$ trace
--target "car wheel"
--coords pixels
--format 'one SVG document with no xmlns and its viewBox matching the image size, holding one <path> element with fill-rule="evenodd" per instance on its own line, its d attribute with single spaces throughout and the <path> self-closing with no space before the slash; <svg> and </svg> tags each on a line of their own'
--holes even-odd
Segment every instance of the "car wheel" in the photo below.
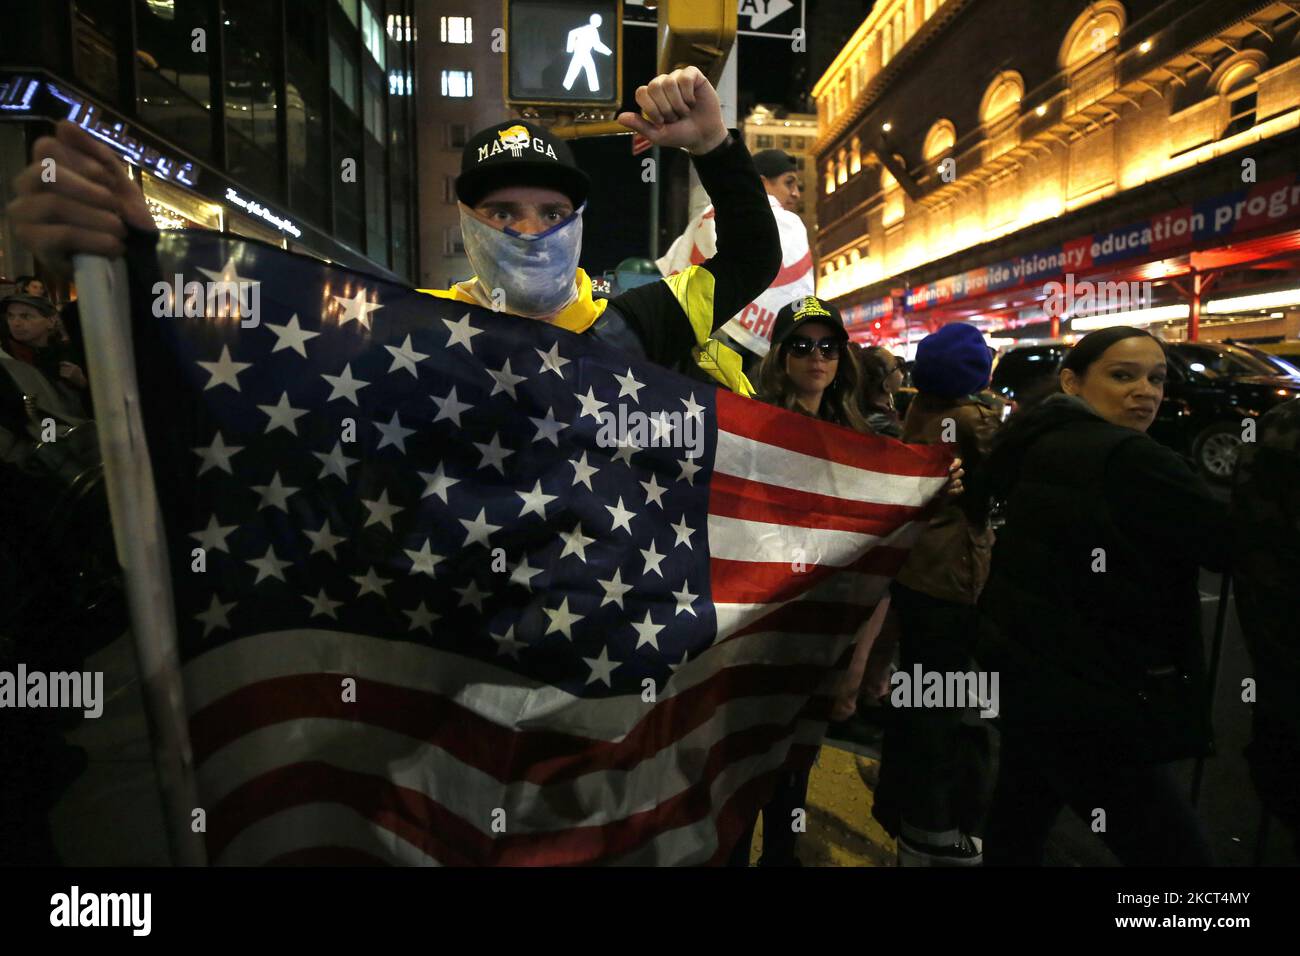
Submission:
<svg viewBox="0 0 1300 956">
<path fill-rule="evenodd" d="M 1222 422 L 1210 426 L 1200 433 L 1195 442 L 1194 458 L 1203 476 L 1209 480 L 1218 483 L 1228 483 L 1235 471 L 1242 444 L 1240 427 L 1233 423 Z"/>
</svg>

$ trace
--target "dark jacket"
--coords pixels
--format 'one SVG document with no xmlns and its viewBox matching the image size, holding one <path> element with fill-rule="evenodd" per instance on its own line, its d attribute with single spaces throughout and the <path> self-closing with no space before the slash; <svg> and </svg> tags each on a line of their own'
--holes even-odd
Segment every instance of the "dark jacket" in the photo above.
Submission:
<svg viewBox="0 0 1300 956">
<path fill-rule="evenodd" d="M 988 574 L 993 535 L 983 514 L 973 516 L 964 500 L 944 498 L 917 540 L 896 580 L 905 586 L 938 599 L 965 605 L 975 605 Z M 950 400 L 919 392 L 910 404 L 902 432 L 902 440 L 909 443 L 932 444 L 949 440 L 969 477 L 979 469 L 1001 420 L 997 406 L 976 395 Z"/>
<path fill-rule="evenodd" d="M 1001 714 L 1006 732 L 1048 732 L 1102 736 L 1119 761 L 1156 762 L 1203 753 L 1209 741 L 1197 566 L 1219 567 L 1227 537 L 1226 511 L 1180 457 L 1144 434 L 1105 422 L 1077 398 L 1058 394 L 1004 427 L 977 489 L 1001 501 L 1004 515 L 981 605 L 990 623 L 976 653 L 984 667 L 1001 672 Z"/>
</svg>

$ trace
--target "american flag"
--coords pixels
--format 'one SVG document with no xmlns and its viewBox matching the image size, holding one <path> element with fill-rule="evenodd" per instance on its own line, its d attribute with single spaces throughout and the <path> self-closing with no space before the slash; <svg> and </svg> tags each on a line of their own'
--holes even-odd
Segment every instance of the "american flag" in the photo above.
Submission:
<svg viewBox="0 0 1300 956">
<path fill-rule="evenodd" d="M 685 864 L 721 862 L 782 771 L 812 760 L 823 733 L 835 671 L 855 630 L 881 596 L 945 478 L 948 454 L 849 432 L 716 389 L 545 324 L 433 297 L 262 244 L 185 231 L 163 233 L 158 245 L 163 282 L 259 282 L 257 325 L 229 317 L 153 317 L 136 278 L 134 335 L 144 423 L 167 537 L 186 707 L 209 860 L 222 864 Z M 609 415 L 645 425 L 610 438 Z"/>
</svg>

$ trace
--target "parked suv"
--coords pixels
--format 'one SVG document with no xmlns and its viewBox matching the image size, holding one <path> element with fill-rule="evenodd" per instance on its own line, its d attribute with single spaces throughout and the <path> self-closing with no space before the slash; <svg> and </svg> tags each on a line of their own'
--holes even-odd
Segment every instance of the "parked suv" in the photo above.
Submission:
<svg viewBox="0 0 1300 956">
<path fill-rule="evenodd" d="M 1243 436 L 1243 419 L 1259 417 L 1279 403 L 1300 395 L 1300 379 L 1239 346 L 1217 343 L 1169 343 L 1169 370 L 1164 399 L 1148 434 L 1188 458 L 1207 480 L 1226 484 L 1234 471 Z M 1055 386 L 1060 365 L 1070 346 L 1054 343 L 1014 348 L 1000 356 L 993 370 L 992 390 L 1016 406 L 1039 400 Z"/>
</svg>

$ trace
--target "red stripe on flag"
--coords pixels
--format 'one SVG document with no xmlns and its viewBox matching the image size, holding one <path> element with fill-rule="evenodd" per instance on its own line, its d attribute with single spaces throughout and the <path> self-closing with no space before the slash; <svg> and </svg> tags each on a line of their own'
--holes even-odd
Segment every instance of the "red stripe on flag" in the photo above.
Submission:
<svg viewBox="0 0 1300 956">
<path fill-rule="evenodd" d="M 805 528 L 886 536 L 922 513 L 918 507 L 854 501 L 754 481 L 716 472 L 710 483 L 709 511 L 712 515 Z"/>
<path fill-rule="evenodd" d="M 207 840 L 210 857 L 217 860 L 238 834 L 261 819 L 303 804 L 327 802 L 344 805 L 373 823 L 392 832 L 440 862 L 450 865 L 578 865 L 599 863 L 631 853 L 653 838 L 707 817 L 712 809 L 711 784 L 729 764 L 769 751 L 792 733 L 791 726 L 768 725 L 735 732 L 714 745 L 700 770 L 695 783 L 652 808 L 603 825 L 528 834 L 504 834 L 495 838 L 482 831 L 492 823 L 490 819 L 471 824 L 424 794 L 392 783 L 388 778 L 347 770 L 315 761 L 284 766 L 246 783 L 218 803 L 210 813 Z M 830 705 L 826 698 L 812 698 L 800 717 L 825 720 Z"/>
<path fill-rule="evenodd" d="M 869 434 L 857 434 L 846 428 L 788 412 L 775 406 L 739 396 L 720 389 L 716 394 L 718 429 L 723 431 L 811 456 L 870 471 L 913 477 L 944 477 L 953 452 L 945 445 L 908 445 L 892 439 Z"/>
<path fill-rule="evenodd" d="M 801 278 L 813 269 L 813 258 L 810 250 L 803 258 L 789 266 L 782 267 L 769 287 L 777 287 L 789 284 Z"/>
<path fill-rule="evenodd" d="M 261 681 L 239 688 L 190 717 L 192 751 L 198 766 L 225 745 L 260 728 L 298 719 L 329 719 L 373 725 L 442 748 L 458 760 L 504 782 L 526 781 L 541 785 L 554 784 L 592 772 L 627 770 L 710 720 L 721 705 L 734 698 L 775 694 L 814 693 L 824 677 L 823 667 L 791 663 L 777 669 L 756 664 L 729 667 L 648 709 L 646 716 L 620 741 L 603 741 L 555 731 L 517 731 L 495 723 L 442 695 L 358 677 L 357 702 L 344 703 L 338 691 L 338 674 L 301 674 Z"/>
<path fill-rule="evenodd" d="M 711 562 L 710 578 L 711 596 L 715 604 L 751 604 L 774 603 L 794 599 L 814 585 L 843 570 L 838 568 L 814 566 L 803 572 L 794 572 L 790 563 L 749 562 L 714 558 Z M 854 570 L 893 578 L 906 559 L 908 550 L 878 546 L 853 565 Z"/>
</svg>

